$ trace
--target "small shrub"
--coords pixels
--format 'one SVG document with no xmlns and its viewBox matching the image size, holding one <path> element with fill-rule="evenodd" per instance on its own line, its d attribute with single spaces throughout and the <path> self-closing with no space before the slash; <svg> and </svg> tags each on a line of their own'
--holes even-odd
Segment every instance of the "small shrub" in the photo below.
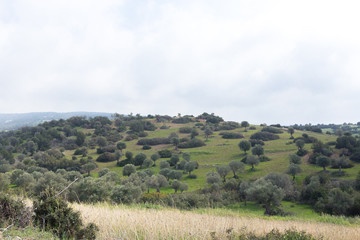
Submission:
<svg viewBox="0 0 360 240">
<path fill-rule="evenodd" d="M 250 125 L 249 130 L 256 130 L 256 127 L 255 126 L 251 126 Z"/>
<path fill-rule="evenodd" d="M 158 153 L 160 156 L 160 158 L 170 158 L 172 154 L 172 152 L 171 151 L 166 149 L 167 150 L 164 150 L 158 151 Z"/>
<path fill-rule="evenodd" d="M 56 197 L 54 190 L 49 190 L 49 191 L 41 193 L 38 199 L 33 202 L 35 215 L 34 218 L 35 222 L 38 226 L 44 230 L 52 232 L 60 238 L 74 239 L 96 239 L 96 232 L 98 231 L 98 227 L 92 223 L 86 226 L 83 225 L 79 211 L 75 211 L 69 207 L 65 200 L 60 197 Z"/>
<path fill-rule="evenodd" d="M 259 157 L 259 161 L 262 162 L 266 162 L 272 160 L 268 157 L 263 155 Z"/>
<path fill-rule="evenodd" d="M 308 151 L 304 149 L 299 149 L 296 154 L 301 157 L 306 155 Z"/>
<path fill-rule="evenodd" d="M 138 133 L 138 136 L 141 137 L 147 137 L 148 135 L 148 133 L 146 132 L 142 132 Z"/>
<path fill-rule="evenodd" d="M 115 161 L 115 157 L 112 153 L 106 152 L 102 154 L 96 159 L 96 161 L 101 162 L 108 162 Z"/>
<path fill-rule="evenodd" d="M 191 174 L 187 176 L 189 179 L 197 179 L 197 175 L 195 174 Z"/>
<path fill-rule="evenodd" d="M 181 127 L 180 129 L 179 127 L 179 132 L 182 133 L 191 133 L 192 129 L 191 127 Z"/>
<path fill-rule="evenodd" d="M 147 145 L 145 145 L 141 148 L 144 150 L 150 150 L 151 148 L 151 146 Z"/>
<path fill-rule="evenodd" d="M 130 134 L 126 136 L 125 141 L 131 141 L 137 139 L 138 139 L 138 135 L 136 134 Z"/>
<path fill-rule="evenodd" d="M 9 195 L 5 194 L 1 194 L 0 197 L 0 227 L 5 223 L 9 225 L 14 224 L 23 227 L 29 225 L 31 218 L 31 212 L 25 205 L 21 200 L 16 200 L 10 197 Z"/>
</svg>

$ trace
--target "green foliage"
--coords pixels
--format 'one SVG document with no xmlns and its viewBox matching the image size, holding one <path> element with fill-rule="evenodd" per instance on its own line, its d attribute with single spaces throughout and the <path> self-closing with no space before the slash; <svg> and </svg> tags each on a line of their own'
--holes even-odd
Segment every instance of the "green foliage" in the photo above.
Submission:
<svg viewBox="0 0 360 240">
<path fill-rule="evenodd" d="M 144 161 L 147 157 L 145 154 L 141 153 L 140 153 L 136 155 L 134 159 L 134 165 L 136 166 L 140 166 L 142 165 Z"/>
<path fill-rule="evenodd" d="M 113 154 L 109 152 L 106 152 L 102 154 L 95 160 L 98 162 L 111 162 L 116 160 L 114 154 Z"/>
<path fill-rule="evenodd" d="M 182 127 L 180 128 L 179 129 L 179 133 L 191 133 L 191 132 L 193 128 L 191 127 Z"/>
<path fill-rule="evenodd" d="M 265 132 L 276 134 L 280 134 L 284 132 L 281 130 L 281 129 L 273 127 L 265 127 L 260 131 Z"/>
<path fill-rule="evenodd" d="M 172 154 L 172 152 L 171 151 L 166 149 L 167 150 L 164 150 L 158 151 L 158 153 L 160 156 L 160 158 L 170 158 Z"/>
<path fill-rule="evenodd" d="M 129 176 L 137 171 L 136 170 L 136 169 L 134 165 L 132 164 L 128 164 L 123 167 L 123 172 L 121 173 L 125 176 Z"/>
<path fill-rule="evenodd" d="M 226 177 L 231 170 L 229 166 L 227 165 L 218 165 L 217 167 L 216 165 L 216 170 L 219 175 L 223 178 L 223 182 L 227 181 L 226 180 Z"/>
<path fill-rule="evenodd" d="M 196 139 L 194 138 L 189 141 L 179 144 L 178 148 L 192 148 L 205 146 L 205 143 L 200 139 Z"/>
<path fill-rule="evenodd" d="M 250 142 L 246 140 L 241 140 L 243 141 L 240 141 L 238 145 L 240 149 L 244 151 L 244 152 L 246 155 L 246 151 L 250 150 L 251 146 L 251 143 Z"/>
<path fill-rule="evenodd" d="M 52 232 L 62 239 L 70 239 L 74 238 L 79 239 L 96 239 L 96 232 L 98 231 L 98 227 L 91 223 L 85 227 L 83 224 L 81 218 L 80 213 L 71 209 L 65 201 L 60 197 L 56 197 L 54 191 L 48 191 L 40 194 L 39 198 L 33 202 L 35 215 L 34 220 L 41 229 Z"/>
<path fill-rule="evenodd" d="M 264 154 L 264 148 L 260 145 L 255 145 L 251 150 L 253 155 L 257 155 L 259 158 L 259 156 Z"/>
<path fill-rule="evenodd" d="M 294 154 L 292 154 L 289 156 L 289 160 L 290 164 L 301 164 L 301 159 L 298 155 Z"/>
<path fill-rule="evenodd" d="M 253 199 L 259 203 L 265 204 L 265 214 L 269 215 L 271 212 L 271 207 L 280 205 L 281 201 L 285 195 L 283 190 L 270 182 L 263 179 L 259 179 L 254 182 L 250 186 L 246 191 L 247 196 L 248 195 L 249 199 Z"/>
<path fill-rule="evenodd" d="M 242 134 L 233 132 L 222 132 L 218 134 L 222 136 L 222 138 L 227 139 L 240 139 L 245 137 Z"/>
<path fill-rule="evenodd" d="M 142 195 L 142 190 L 140 186 L 136 186 L 131 182 L 124 185 L 113 186 L 115 187 L 112 189 L 111 200 L 117 204 L 122 203 L 126 204 L 139 202 L 140 199 Z"/>
<path fill-rule="evenodd" d="M 16 226 L 24 227 L 30 224 L 31 217 L 31 213 L 29 209 L 27 208 L 22 200 L 13 198 L 10 195 L 6 194 L 0 194 L 0 227 L 4 227 L 5 225 L 4 224 L 10 225 L 13 224 L 18 225 Z"/>
<path fill-rule="evenodd" d="M 234 178 L 238 178 L 237 177 L 236 173 L 239 172 L 245 171 L 244 170 L 245 168 L 244 163 L 240 162 L 242 161 L 236 160 L 232 160 L 234 161 L 231 161 L 228 165 L 233 173 L 234 174 Z"/>
<path fill-rule="evenodd" d="M 316 160 L 316 164 L 321 167 L 323 167 L 323 170 L 326 171 L 326 167 L 330 165 L 330 160 L 327 156 L 321 155 L 317 157 Z"/>
<path fill-rule="evenodd" d="M 253 155 L 250 155 L 246 157 L 246 164 L 250 165 L 252 168 L 250 169 L 254 170 L 255 169 L 254 166 L 259 164 L 259 159 L 258 157 Z"/>
<path fill-rule="evenodd" d="M 257 132 L 250 136 L 250 139 L 260 140 L 265 141 L 276 140 L 280 138 L 278 135 L 268 132 Z"/>
</svg>

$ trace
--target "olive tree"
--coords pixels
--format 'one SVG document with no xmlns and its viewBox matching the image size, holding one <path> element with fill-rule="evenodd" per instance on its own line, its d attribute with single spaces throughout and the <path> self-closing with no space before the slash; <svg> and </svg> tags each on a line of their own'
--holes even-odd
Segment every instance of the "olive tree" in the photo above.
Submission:
<svg viewBox="0 0 360 240">
<path fill-rule="evenodd" d="M 233 160 L 235 161 L 231 161 L 228 165 L 233 173 L 234 174 L 234 178 L 235 178 L 239 177 L 235 174 L 238 172 L 239 172 L 243 171 L 245 167 L 243 162 L 242 162 L 238 160 Z"/>
<path fill-rule="evenodd" d="M 244 151 L 244 152 L 246 155 L 246 151 L 250 150 L 251 146 L 251 143 L 250 142 L 246 140 L 241 140 L 243 141 L 240 141 L 238 145 L 240 149 Z"/>
<path fill-rule="evenodd" d="M 321 155 L 317 157 L 316 160 L 316 164 L 321 167 L 323 167 L 323 170 L 326 171 L 326 167 L 330 165 L 330 160 L 327 156 Z"/>
<path fill-rule="evenodd" d="M 260 144 L 256 144 L 252 149 L 252 153 L 253 155 L 257 155 L 259 157 L 264 154 L 264 149 Z"/>
<path fill-rule="evenodd" d="M 252 167 L 251 169 L 253 170 L 255 169 L 254 166 L 259 164 L 259 159 L 258 157 L 253 155 L 250 155 L 246 157 L 246 163 Z"/>
<path fill-rule="evenodd" d="M 249 123 L 246 121 L 242 121 L 241 123 L 241 127 L 244 127 L 246 129 L 243 131 L 247 131 L 246 128 L 249 127 Z"/>
<path fill-rule="evenodd" d="M 229 166 L 227 165 L 218 165 L 217 167 L 216 165 L 216 170 L 219 175 L 223 178 L 223 182 L 226 182 L 226 177 L 231 170 Z"/>
<path fill-rule="evenodd" d="M 187 173 L 188 172 L 189 175 L 191 175 L 191 172 L 194 171 L 197 165 L 197 163 L 193 161 L 189 161 L 191 162 L 187 162 L 184 167 L 184 169 Z"/>
<path fill-rule="evenodd" d="M 299 156 L 295 154 L 291 154 L 290 156 L 289 154 L 289 160 L 290 164 L 301 164 L 301 157 L 299 157 Z"/>
<path fill-rule="evenodd" d="M 284 196 L 285 195 L 283 190 L 270 182 L 263 179 L 259 179 L 250 185 L 250 186 L 246 191 L 248 198 L 265 205 L 265 214 L 270 216 L 271 212 L 271 207 L 274 206 L 279 206 Z"/>
<path fill-rule="evenodd" d="M 130 176 L 131 174 L 136 172 L 136 169 L 134 165 L 132 164 L 129 164 L 125 165 L 122 172 L 124 176 Z"/>
<path fill-rule="evenodd" d="M 288 168 L 288 169 L 287 173 L 291 175 L 294 178 L 291 180 L 295 181 L 295 176 L 302 171 L 299 165 L 292 163 L 291 163 Z"/>
<path fill-rule="evenodd" d="M 293 135 L 295 131 L 293 127 L 289 127 L 288 129 L 288 133 L 291 135 L 290 138 L 291 139 L 295 138 L 293 136 Z"/>
</svg>

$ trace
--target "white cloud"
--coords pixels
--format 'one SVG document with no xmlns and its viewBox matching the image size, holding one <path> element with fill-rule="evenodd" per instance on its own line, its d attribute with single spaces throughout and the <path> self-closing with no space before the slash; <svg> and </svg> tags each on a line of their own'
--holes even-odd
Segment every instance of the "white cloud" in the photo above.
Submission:
<svg viewBox="0 0 360 240">
<path fill-rule="evenodd" d="M 154 113 L 175 115 L 179 112 L 186 114 L 198 114 L 204 111 L 217 113 L 230 120 L 277 123 L 357 122 L 360 117 L 355 110 L 359 103 L 358 91 L 360 87 L 358 66 L 360 62 L 360 33 L 356 30 L 360 17 L 357 12 L 360 3 L 356 1 L 284 1 L 207 1 L 203 0 L 171 1 L 148 0 L 140 2 L 130 1 L 50 1 L 5 1 L 0 4 L 0 80 L 2 91 L 0 98 L 0 112 L 59 111 L 103 111 L 127 113 Z"/>
</svg>

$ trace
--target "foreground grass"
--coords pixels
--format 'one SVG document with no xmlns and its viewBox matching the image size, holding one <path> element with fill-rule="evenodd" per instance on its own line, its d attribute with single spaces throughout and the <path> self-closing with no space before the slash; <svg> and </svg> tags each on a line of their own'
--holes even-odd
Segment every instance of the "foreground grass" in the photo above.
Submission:
<svg viewBox="0 0 360 240">
<path fill-rule="evenodd" d="M 324 236 L 325 239 L 349 239 L 354 240 L 360 236 L 360 225 L 348 223 L 344 225 L 339 225 L 346 222 L 337 221 L 338 225 L 333 223 L 315 222 L 321 218 L 310 221 L 302 221 L 289 218 L 269 217 L 261 217 L 234 211 L 230 209 L 200 209 L 193 211 L 184 211 L 156 206 L 143 205 L 139 206 L 128 206 L 124 205 L 114 206 L 108 204 L 86 205 L 73 204 L 73 207 L 81 212 L 85 223 L 92 222 L 96 223 L 100 229 L 98 239 L 212 239 L 211 236 L 215 234 L 220 239 L 226 239 L 228 235 L 229 230 L 236 234 L 245 231 L 253 232 L 256 234 L 262 235 L 270 231 L 275 228 L 281 231 L 288 229 L 295 229 L 309 233 L 316 237 Z"/>
</svg>

